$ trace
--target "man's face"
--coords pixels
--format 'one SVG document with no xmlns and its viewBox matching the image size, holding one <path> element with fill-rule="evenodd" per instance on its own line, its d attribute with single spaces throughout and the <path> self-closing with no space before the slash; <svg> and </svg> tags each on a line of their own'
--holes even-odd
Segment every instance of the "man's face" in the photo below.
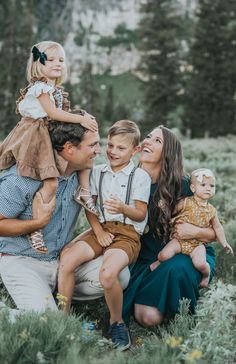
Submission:
<svg viewBox="0 0 236 364">
<path fill-rule="evenodd" d="M 87 131 L 85 134 L 83 139 L 77 147 L 69 143 L 65 146 L 63 151 L 61 152 L 61 156 L 69 162 L 69 168 L 72 170 L 76 170 L 89 169 L 93 167 L 93 162 L 96 155 L 100 153 L 100 146 L 99 142 L 100 140 L 98 132 Z"/>
</svg>

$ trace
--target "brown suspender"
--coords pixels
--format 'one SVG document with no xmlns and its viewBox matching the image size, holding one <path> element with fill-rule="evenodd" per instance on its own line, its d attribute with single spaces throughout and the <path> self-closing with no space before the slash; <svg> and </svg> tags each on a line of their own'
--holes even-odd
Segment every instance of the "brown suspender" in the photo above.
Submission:
<svg viewBox="0 0 236 364">
<path fill-rule="evenodd" d="M 104 220 L 104 222 L 106 222 L 104 210 L 103 205 L 102 187 L 102 183 L 104 175 L 107 172 L 105 171 L 101 171 L 100 177 L 99 180 L 99 188 L 98 195 L 99 197 L 100 207 Z M 137 168 L 138 167 L 134 167 L 131 172 L 128 179 L 127 189 L 126 193 L 125 204 L 129 205 L 131 192 L 133 178 L 135 173 L 135 171 Z M 123 223 L 125 224 L 126 217 L 124 215 L 124 218 Z"/>
</svg>

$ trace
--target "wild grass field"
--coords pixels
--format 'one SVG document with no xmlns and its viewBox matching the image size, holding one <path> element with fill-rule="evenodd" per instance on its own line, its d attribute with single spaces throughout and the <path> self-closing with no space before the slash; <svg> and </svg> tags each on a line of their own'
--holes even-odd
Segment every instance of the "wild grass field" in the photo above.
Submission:
<svg viewBox="0 0 236 364">
<path fill-rule="evenodd" d="M 130 364 L 173 364 L 192 363 L 205 364 L 209 363 L 222 364 L 232 364 L 236 362 L 236 312 L 235 257 L 225 254 L 220 245 L 215 242 L 216 254 L 216 274 L 208 289 L 203 290 L 199 301 L 195 315 L 188 315 L 188 302 L 184 299 L 180 305 L 180 311 L 172 321 L 160 327 L 156 327 L 151 330 L 142 328 L 134 322 L 131 323 L 131 331 L 134 342 L 130 350 L 123 353 L 113 348 L 109 340 L 103 337 L 102 333 L 107 321 L 107 310 L 103 299 L 79 305 L 74 307 L 74 312 L 66 319 L 61 312 L 53 313 L 49 311 L 41 315 L 30 313 L 20 315 L 15 322 L 11 322 L 8 313 L 4 310 L 0 310 L 0 364 L 23 364 L 27 363 L 54 364 L 106 364 L 110 363 L 115 364 L 125 363 Z M 198 167 L 204 167 L 211 168 L 217 177 L 217 194 L 212 202 L 217 208 L 220 219 L 224 226 L 228 241 L 233 247 L 236 254 L 236 135 L 215 139 L 183 140 L 185 160 L 185 171 L 189 172 Z M 97 320 L 97 330 L 84 332 L 82 325 L 85 320 Z M 82 231 L 86 226 L 85 219 L 80 217 L 76 231 Z M 11 304 L 6 292 L 1 285 L 1 293 L 2 299 Z"/>
</svg>

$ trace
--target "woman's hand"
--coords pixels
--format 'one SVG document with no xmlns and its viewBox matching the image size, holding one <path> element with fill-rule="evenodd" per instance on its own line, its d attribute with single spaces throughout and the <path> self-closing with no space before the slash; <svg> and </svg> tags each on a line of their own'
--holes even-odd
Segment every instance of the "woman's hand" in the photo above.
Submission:
<svg viewBox="0 0 236 364">
<path fill-rule="evenodd" d="M 174 232 L 173 234 L 173 238 L 175 238 L 178 240 L 182 240 L 195 239 L 199 240 L 203 242 L 212 242 L 216 240 L 216 236 L 215 232 L 212 227 L 204 228 L 202 228 L 192 224 L 183 222 L 178 222 L 180 223 L 175 224 Z"/>
<path fill-rule="evenodd" d="M 124 211 L 125 203 L 123 202 L 119 199 L 115 197 L 111 197 L 110 199 L 104 201 L 103 207 L 109 212 L 107 213 L 114 214 L 124 214 Z"/>
<path fill-rule="evenodd" d="M 106 247 L 110 245 L 111 245 L 112 242 L 114 238 L 114 235 L 104 230 L 100 230 L 99 233 L 96 233 L 96 237 L 98 241 L 98 242 L 102 247 Z"/>
<path fill-rule="evenodd" d="M 176 222 L 174 229 L 172 236 L 172 237 L 177 239 L 178 240 L 186 239 L 191 239 L 196 238 L 196 233 L 194 233 L 195 228 L 199 229 L 198 228 L 198 227 L 189 223 L 181 222 L 177 223 Z"/>
</svg>

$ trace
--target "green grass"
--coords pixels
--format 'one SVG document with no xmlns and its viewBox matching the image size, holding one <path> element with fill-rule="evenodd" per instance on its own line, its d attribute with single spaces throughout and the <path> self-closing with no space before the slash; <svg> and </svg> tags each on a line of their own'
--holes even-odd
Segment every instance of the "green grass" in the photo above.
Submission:
<svg viewBox="0 0 236 364">
<path fill-rule="evenodd" d="M 236 327 L 235 323 L 236 311 L 235 257 L 225 254 L 220 245 L 215 242 L 217 259 L 216 276 L 208 289 L 203 291 L 199 301 L 196 314 L 192 316 L 188 314 L 188 302 L 183 300 L 179 313 L 174 320 L 165 325 L 151 329 L 142 328 L 133 321 L 131 323 L 131 332 L 135 343 L 128 352 L 122 353 L 113 349 L 111 343 L 101 335 L 107 324 L 108 312 L 103 299 L 75 306 L 73 314 L 67 319 L 60 313 L 47 312 L 42 315 L 27 313 L 20 316 L 15 323 L 10 323 L 6 312 L 0 311 L 0 364 L 7 364 L 39 363 L 72 364 L 82 363 L 91 364 L 116 364 L 120 363 L 135 364 L 182 364 L 186 363 L 208 364 L 234 364 L 236 359 Z M 199 167 L 207 167 L 212 169 L 216 176 L 217 186 L 217 193 L 212 202 L 216 207 L 225 229 L 227 238 L 236 253 L 236 186 L 235 182 L 236 172 L 235 164 L 236 146 L 236 135 L 224 138 L 212 139 L 184 140 L 185 167 L 187 172 Z M 98 328 L 86 337 L 82 336 L 82 324 L 85 319 L 98 321 Z M 80 216 L 76 229 L 78 233 L 86 228 L 87 224 L 84 217 Z M 1 295 L 7 298 L 7 293 L 1 287 Z M 99 162 L 105 160 L 101 156 Z"/>
</svg>

